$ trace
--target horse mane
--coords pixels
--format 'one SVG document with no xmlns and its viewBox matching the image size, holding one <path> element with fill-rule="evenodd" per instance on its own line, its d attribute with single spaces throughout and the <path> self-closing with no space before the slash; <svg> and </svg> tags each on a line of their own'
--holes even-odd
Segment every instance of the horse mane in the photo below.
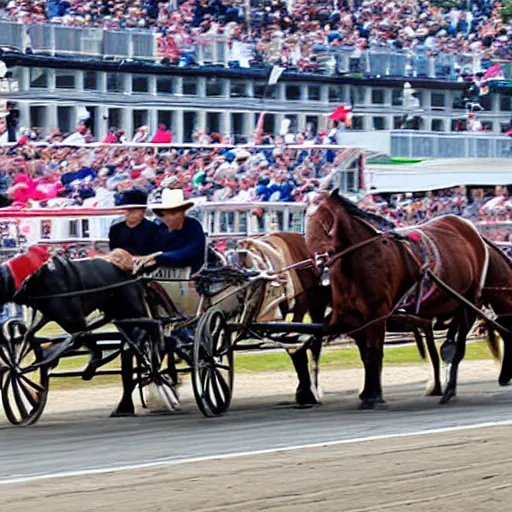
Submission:
<svg viewBox="0 0 512 512">
<path fill-rule="evenodd" d="M 337 189 L 332 192 L 330 197 L 341 203 L 347 212 L 351 215 L 366 221 L 382 230 L 389 230 L 393 231 L 396 229 L 396 225 L 391 221 L 377 214 L 365 211 L 339 193 Z"/>
</svg>

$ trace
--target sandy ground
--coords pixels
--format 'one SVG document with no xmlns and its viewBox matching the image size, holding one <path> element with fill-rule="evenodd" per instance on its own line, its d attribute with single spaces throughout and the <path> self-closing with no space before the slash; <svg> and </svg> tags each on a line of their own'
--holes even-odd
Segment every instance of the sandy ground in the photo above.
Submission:
<svg viewBox="0 0 512 512">
<path fill-rule="evenodd" d="M 78 410 L 82 411 L 88 408 L 97 408 L 114 407 L 120 397 L 120 386 L 87 386 L 78 390 L 58 390 L 50 391 L 48 404 L 44 414 L 67 412 Z M 293 399 L 297 382 L 295 374 L 291 371 L 287 371 L 258 374 L 240 373 L 235 375 L 234 400 L 256 397 L 274 396 L 289 393 L 290 399 Z M 431 370 L 429 364 L 418 364 L 409 366 L 384 366 L 383 373 L 383 384 L 385 393 L 386 386 L 401 385 L 411 383 L 425 383 L 426 388 L 431 376 Z M 352 390 L 357 391 L 362 385 L 363 374 L 362 369 L 329 370 L 323 369 L 320 374 L 320 384 L 324 393 Z M 498 378 L 498 369 L 495 363 L 489 359 L 480 361 L 465 361 L 461 364 L 459 382 Z M 192 399 L 192 392 L 190 383 L 186 377 L 180 387 L 180 395 L 183 401 Z M 134 393 L 134 397 L 138 405 L 138 394 Z M 0 418 L 3 418 L 1 410 Z"/>
<path fill-rule="evenodd" d="M 510 511 L 512 496 L 510 427 L 494 427 L 480 430 L 393 439 L 204 462 L 198 462 L 163 468 L 36 482 L 1 487 L 1 509 L 19 512 L 94 511 L 165 511 L 169 510 L 196 511 L 251 511 L 262 510 L 370 512 L 384 511 L 405 511 L 424 512 L 444 509 L 453 512 L 480 511 L 491 512 Z"/>
</svg>

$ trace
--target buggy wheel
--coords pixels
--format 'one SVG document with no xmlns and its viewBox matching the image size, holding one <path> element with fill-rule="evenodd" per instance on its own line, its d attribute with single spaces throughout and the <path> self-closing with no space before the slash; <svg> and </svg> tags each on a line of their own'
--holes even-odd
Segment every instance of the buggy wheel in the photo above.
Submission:
<svg viewBox="0 0 512 512">
<path fill-rule="evenodd" d="M 231 344 L 231 333 L 227 327 L 225 317 L 222 312 L 210 309 L 201 318 L 196 329 L 194 341 L 194 364 L 192 374 L 192 381 L 194 394 L 197 405 L 205 416 L 210 417 L 223 415 L 228 409 L 231 403 L 234 375 L 234 367 L 233 352 Z"/>
<path fill-rule="evenodd" d="M 39 419 L 43 412 L 47 401 L 49 382 L 48 367 L 40 367 L 31 369 L 32 365 L 42 360 L 42 351 L 40 347 L 34 347 L 31 341 L 32 337 L 27 335 L 26 325 L 18 319 L 10 319 L 2 325 L 2 337 L 0 341 L 0 372 L 1 394 L 3 407 L 8 420 L 14 425 L 20 426 L 33 424 Z"/>
</svg>

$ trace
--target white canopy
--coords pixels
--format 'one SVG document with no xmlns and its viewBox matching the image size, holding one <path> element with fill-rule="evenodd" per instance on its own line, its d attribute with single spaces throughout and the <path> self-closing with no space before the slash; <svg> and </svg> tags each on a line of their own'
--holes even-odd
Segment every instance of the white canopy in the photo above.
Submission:
<svg viewBox="0 0 512 512">
<path fill-rule="evenodd" d="M 505 159 L 471 158 L 469 159 L 453 159 L 431 160 L 415 164 L 393 165 L 374 165 L 368 164 L 366 181 L 372 193 L 393 192 L 407 192 L 424 191 L 448 188 L 464 185 L 488 186 L 497 185 L 512 185 L 512 159 Z"/>
</svg>

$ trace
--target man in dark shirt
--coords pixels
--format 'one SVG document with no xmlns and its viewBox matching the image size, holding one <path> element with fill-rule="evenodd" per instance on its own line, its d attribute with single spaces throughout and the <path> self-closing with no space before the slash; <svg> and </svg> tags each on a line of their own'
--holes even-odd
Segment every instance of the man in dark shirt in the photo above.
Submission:
<svg viewBox="0 0 512 512">
<path fill-rule="evenodd" d="M 156 242 L 152 246 L 152 252 L 161 251 L 160 255 L 150 261 L 144 261 L 145 265 L 150 265 L 154 262 L 158 266 L 178 268 L 191 267 L 193 272 L 198 271 L 204 263 L 205 259 L 206 238 L 200 222 L 195 219 L 185 215 L 186 211 L 194 204 L 189 201 L 184 201 L 183 190 L 171 189 L 165 189 L 162 194 L 161 203 L 148 205 L 158 217 L 162 223 Z"/>
<path fill-rule="evenodd" d="M 155 245 L 155 241 L 158 237 L 158 232 L 162 229 L 156 224 L 146 219 L 145 218 L 147 203 L 147 193 L 141 189 L 134 188 L 126 191 L 121 195 L 118 206 L 121 209 L 125 211 L 124 220 L 111 226 L 109 233 L 109 242 L 110 250 L 118 248 L 124 249 L 134 256 L 144 256 L 152 253 Z"/>
</svg>

